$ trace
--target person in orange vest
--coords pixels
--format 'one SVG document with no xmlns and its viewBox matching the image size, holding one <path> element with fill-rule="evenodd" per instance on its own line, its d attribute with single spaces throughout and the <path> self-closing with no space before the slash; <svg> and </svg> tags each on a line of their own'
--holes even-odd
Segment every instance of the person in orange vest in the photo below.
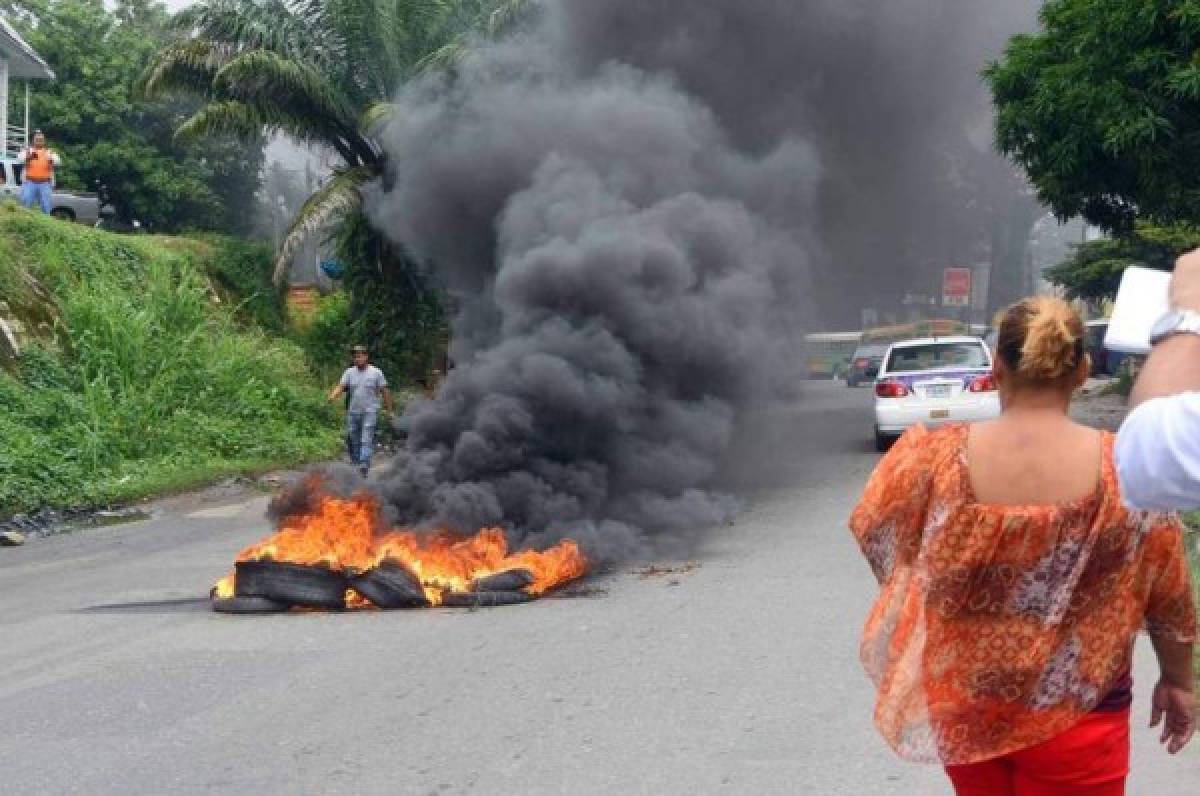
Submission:
<svg viewBox="0 0 1200 796">
<path fill-rule="evenodd" d="M 56 168 L 62 163 L 57 153 L 47 148 L 44 134 L 40 130 L 35 132 L 32 146 L 27 148 L 20 153 L 20 158 L 25 164 L 22 183 L 21 204 L 28 209 L 37 203 L 44 214 L 50 214 L 52 207 L 52 193 Z"/>
</svg>

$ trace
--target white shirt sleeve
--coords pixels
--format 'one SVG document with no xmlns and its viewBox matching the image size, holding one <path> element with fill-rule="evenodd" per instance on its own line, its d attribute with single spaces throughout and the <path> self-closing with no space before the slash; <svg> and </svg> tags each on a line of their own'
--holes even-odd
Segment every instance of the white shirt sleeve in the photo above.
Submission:
<svg viewBox="0 0 1200 796">
<path fill-rule="evenodd" d="M 1132 412 L 1121 427 L 1116 444 L 1116 463 L 1124 499 L 1127 505 L 1138 510 L 1165 511 L 1185 511 L 1200 508 L 1200 393 L 1186 393 L 1157 399 L 1144 403 Z"/>
</svg>

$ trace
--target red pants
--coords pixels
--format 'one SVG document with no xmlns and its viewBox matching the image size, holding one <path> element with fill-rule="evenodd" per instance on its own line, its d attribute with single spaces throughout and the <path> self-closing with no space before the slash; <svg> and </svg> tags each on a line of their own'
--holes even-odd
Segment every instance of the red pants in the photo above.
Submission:
<svg viewBox="0 0 1200 796">
<path fill-rule="evenodd" d="M 1129 768 L 1130 750 L 1129 730 L 1130 710 L 1113 713 L 1092 713 L 1073 729 L 1042 744 L 1000 758 L 971 765 L 946 767 L 958 796 L 1123 796 Z"/>
</svg>

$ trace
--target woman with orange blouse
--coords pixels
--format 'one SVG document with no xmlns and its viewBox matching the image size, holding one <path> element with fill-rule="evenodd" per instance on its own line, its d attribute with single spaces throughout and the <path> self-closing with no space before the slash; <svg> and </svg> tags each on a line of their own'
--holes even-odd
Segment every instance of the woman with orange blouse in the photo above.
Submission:
<svg viewBox="0 0 1200 796">
<path fill-rule="evenodd" d="M 1160 663 L 1161 678 L 1154 691 L 1152 721 L 1172 755 L 1190 741 L 1195 725 L 1192 661 L 1196 617 L 1181 526 L 1172 516 L 1130 512 L 1123 507 L 1112 460 L 1113 436 L 1073 423 L 1067 415 L 1071 397 L 1089 373 L 1082 322 L 1069 306 L 1058 299 L 1037 298 L 1018 303 L 1004 314 L 998 333 L 995 372 L 1004 411 L 999 419 L 986 423 L 910 430 L 879 464 L 849 524 L 882 587 L 862 635 L 861 660 L 879 690 L 874 721 L 890 745 L 905 759 L 944 764 L 959 796 L 1115 796 L 1123 793 L 1128 772 L 1133 645 L 1139 627 L 1148 630 Z"/>
</svg>

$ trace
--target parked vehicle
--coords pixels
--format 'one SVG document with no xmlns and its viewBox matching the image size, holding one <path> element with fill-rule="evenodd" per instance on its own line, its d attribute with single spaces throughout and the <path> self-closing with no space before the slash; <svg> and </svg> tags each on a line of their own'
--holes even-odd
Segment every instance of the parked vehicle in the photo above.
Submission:
<svg viewBox="0 0 1200 796">
<path fill-rule="evenodd" d="M 859 344 L 861 332 L 807 334 L 805 341 L 806 369 L 809 378 L 838 378 L 846 372 L 853 352 Z"/>
<path fill-rule="evenodd" d="M 68 191 L 55 189 L 52 194 L 52 215 L 63 220 L 94 226 L 100 221 L 115 215 L 115 210 L 96 193 Z M 24 163 L 9 159 L 0 159 L 0 200 L 8 198 L 19 201 Z"/>
<path fill-rule="evenodd" d="M 1123 366 L 1129 358 L 1127 354 L 1107 349 L 1104 344 L 1108 329 L 1109 321 L 1103 319 L 1086 322 L 1086 332 L 1085 347 L 1092 360 L 1091 376 L 1096 377 L 1115 377 L 1120 374 Z"/>
<path fill-rule="evenodd" d="M 848 387 L 855 388 L 864 383 L 873 382 L 877 376 L 888 347 L 884 345 L 864 345 L 858 347 L 853 353 L 846 379 Z"/>
<path fill-rule="evenodd" d="M 953 422 L 971 422 L 992 419 L 1000 415 L 1001 407 L 992 369 L 992 354 L 982 340 L 975 337 L 964 336 L 917 339 L 895 343 L 889 347 L 875 385 L 875 440 L 878 451 L 886 450 L 895 439 L 910 427 L 920 424 L 934 427 Z"/>
</svg>

